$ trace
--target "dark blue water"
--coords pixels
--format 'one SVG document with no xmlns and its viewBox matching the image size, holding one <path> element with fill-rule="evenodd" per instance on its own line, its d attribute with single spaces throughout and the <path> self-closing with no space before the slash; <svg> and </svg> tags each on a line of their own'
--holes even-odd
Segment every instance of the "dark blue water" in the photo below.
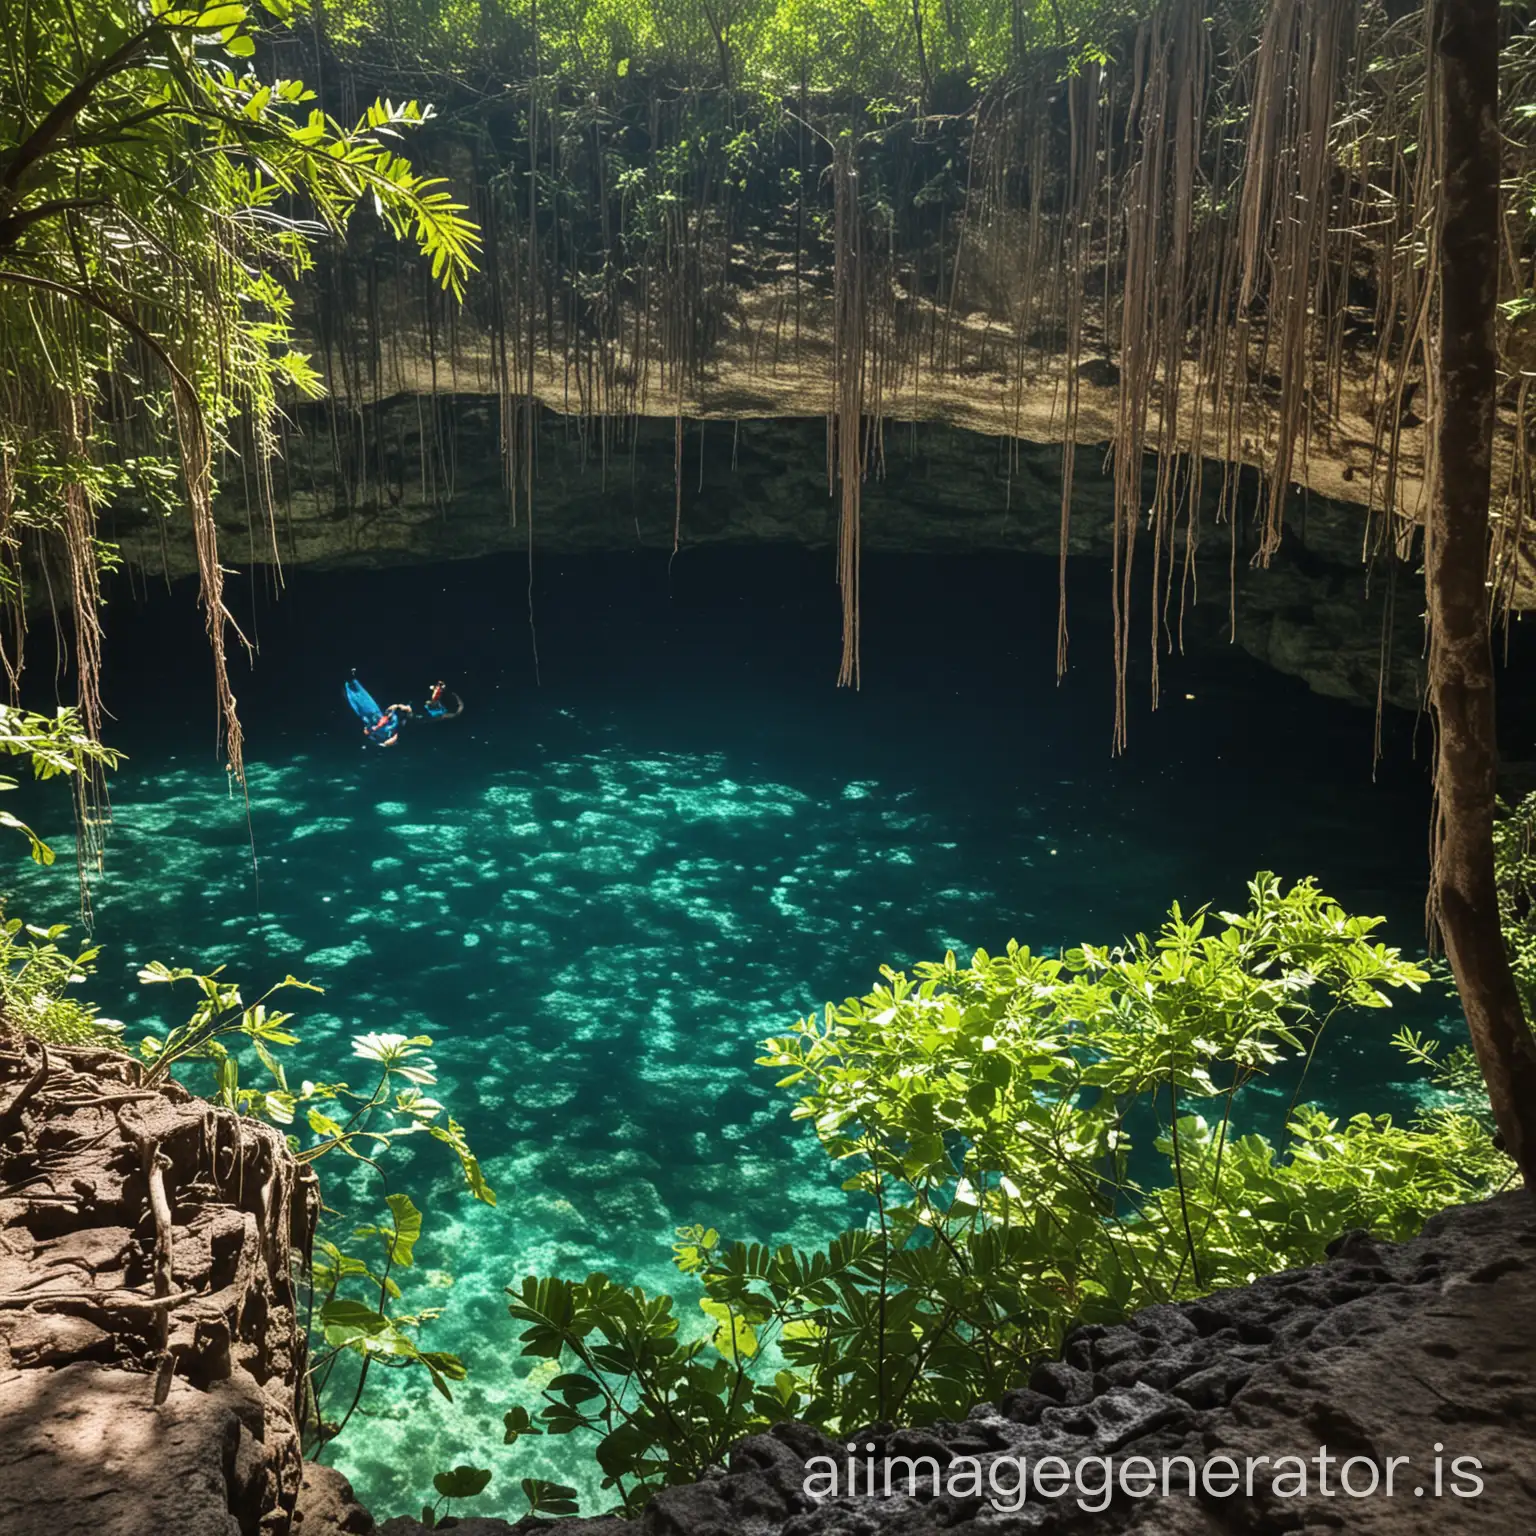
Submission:
<svg viewBox="0 0 1536 1536">
<path fill-rule="evenodd" d="M 94 910 L 105 951 L 96 995 L 133 1035 L 166 1022 L 164 991 L 138 988 L 133 973 L 151 957 L 267 983 L 288 971 L 323 984 L 324 997 L 301 999 L 294 1077 L 358 1076 L 348 1041 L 365 1030 L 432 1035 L 442 1097 L 463 1122 L 501 1199 L 494 1212 L 467 1199 L 452 1162 L 431 1144 L 400 1152 L 396 1179 L 428 1212 L 410 1300 L 446 1308 L 428 1342 L 466 1355 L 473 1373 L 448 1410 L 414 1376 L 388 1381 L 338 1447 L 338 1460 L 379 1512 L 417 1508 L 437 1469 L 467 1460 L 503 1469 L 499 1421 L 523 1373 L 500 1291 L 529 1271 L 582 1275 L 594 1267 L 665 1289 L 673 1228 L 703 1220 L 730 1236 L 816 1244 L 850 1215 L 823 1157 L 753 1060 L 755 1043 L 829 1000 L 867 989 L 879 967 L 1017 939 L 1040 948 L 1155 927 L 1171 901 L 1237 906 L 1254 870 L 1315 876 L 1350 908 L 1386 915 L 1388 940 L 1416 950 L 1421 942 L 1428 792 L 1407 719 L 1388 721 L 1386 761 L 1372 780 L 1370 713 L 1319 698 L 1234 651 L 1164 663 L 1163 709 L 1151 715 L 1138 657 L 1129 755 L 1113 758 L 1106 570 L 1074 571 L 1073 671 L 1055 683 L 1055 565 L 1016 557 L 866 559 L 863 689 L 836 690 L 839 614 L 830 554 L 735 552 L 541 559 L 534 576 L 539 672 L 535 681 L 524 565 L 501 558 L 425 569 L 290 576 L 282 600 L 235 578 L 232 604 L 260 654 L 236 679 L 249 742 L 250 820 L 216 753 L 209 667 L 190 589 L 138 604 L 119 588 L 108 616 L 107 700 L 128 759 L 114 780 L 115 830 Z M 1438 997 L 1339 1029 L 1314 1069 L 1308 1092 L 1346 1109 L 1404 1109 L 1412 1093 L 1387 1037 L 1400 1022 L 1431 1023 L 1446 1011 Z M 466 700 L 459 721 L 410 728 L 392 751 L 365 751 L 340 689 L 352 666 L 381 701 L 416 700 L 441 676 Z M 69 918 L 75 895 L 61 866 L 17 880 L 31 920 Z M 580 1448 L 548 1440 L 520 1447 L 497 1477 L 571 1477 Z M 62 801 L 30 794 L 27 809 L 53 834 L 68 820 Z"/>
</svg>

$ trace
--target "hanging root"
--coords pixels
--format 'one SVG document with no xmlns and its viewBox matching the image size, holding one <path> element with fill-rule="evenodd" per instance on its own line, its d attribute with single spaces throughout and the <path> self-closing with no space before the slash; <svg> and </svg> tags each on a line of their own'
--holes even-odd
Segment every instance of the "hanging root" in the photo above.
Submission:
<svg viewBox="0 0 1536 1536">
<path fill-rule="evenodd" d="M 845 136 L 838 142 L 835 165 L 835 256 L 834 401 L 831 426 L 835 435 L 837 475 L 841 484 L 838 560 L 838 581 L 842 598 L 842 648 L 837 686 L 859 687 L 860 637 L 860 516 L 864 461 L 862 430 L 864 407 L 865 324 L 861 228 L 857 173 L 850 137 Z"/>
<path fill-rule="evenodd" d="M 1115 750 L 1126 746 L 1129 647 L 1150 638 L 1154 705 L 1161 657 L 1181 643 L 1185 606 L 1195 601 L 1205 458 L 1225 463 L 1214 518 L 1230 523 L 1228 615 L 1235 628 L 1238 558 L 1268 561 L 1279 548 L 1295 483 L 1328 484 L 1310 455 L 1370 443 L 1369 467 L 1347 466 L 1366 502 L 1366 557 L 1412 539 L 1419 440 L 1403 420 L 1432 338 L 1432 211 L 1440 181 L 1423 115 L 1437 65 L 1425 66 L 1424 21 L 1372 0 L 1256 0 L 1250 4 L 1160 0 L 1114 27 L 1112 57 L 1067 74 L 1068 37 L 1049 47 L 1027 26 L 967 111 L 940 111 L 926 63 L 938 64 L 928 31 L 913 111 L 877 111 L 802 77 L 774 107 L 736 62 L 709 83 L 587 81 L 579 99 L 534 4 L 524 35 L 523 133 L 464 141 L 487 255 L 484 297 L 456 312 L 422 271 L 419 286 L 395 277 L 391 304 L 373 250 L 331 262 L 317 345 L 329 383 L 337 502 L 405 496 L 403 457 L 363 431 L 363 403 L 416 392 L 421 498 L 445 516 L 457 472 L 453 396 L 492 393 L 510 523 L 533 505 L 541 402 L 561 409 L 584 466 L 628 445 L 633 483 L 640 416 L 673 418 L 673 557 L 680 551 L 685 433 L 718 379 L 723 414 L 741 414 L 737 386 L 761 387 L 763 411 L 792 415 L 825 398 L 829 497 L 838 497 L 837 568 L 841 610 L 840 685 L 859 685 L 863 480 L 884 473 L 884 407 L 999 432 L 1012 496 L 1020 440 L 1062 434 L 1056 664 L 1068 667 L 1066 587 L 1080 441 L 1110 444 L 1113 570 Z M 189 386 L 174 390 L 221 721 L 232 772 L 243 772 L 243 745 L 224 648 L 230 631 L 207 483 L 209 436 Z M 1524 467 L 1522 425 L 1494 559 L 1496 593 L 1530 600 L 1525 510 L 1536 491 Z M 793 201 L 761 204 L 723 146 L 749 142 L 763 170 L 796 173 Z M 1505 294 L 1530 293 L 1525 191 L 1509 198 Z M 1504 151 L 1510 186 L 1526 188 L 1536 167 L 1531 125 L 1506 112 Z M 1507 100 L 1525 100 L 1536 57 L 1505 41 Z M 1259 470 L 1260 498 L 1250 536 L 1236 466 Z M 80 669 L 88 693 L 95 637 L 82 629 Z M 0 462 L 0 553 L 5 547 L 7 466 Z M 355 278 L 357 327 L 336 324 Z M 424 340 L 416 375 L 401 337 Z M 719 109 L 733 133 L 698 130 Z M 0 415 L 13 405 L 0 367 Z M 275 443 L 251 442 L 256 464 Z"/>
<path fill-rule="evenodd" d="M 251 648 L 228 611 L 223 598 L 223 571 L 219 556 L 217 527 L 212 504 L 211 448 L 201 407 L 188 381 L 179 375 L 174 389 L 177 427 L 181 446 L 185 480 L 190 501 L 200 585 L 200 597 L 214 666 L 215 694 L 221 718 L 222 743 L 231 773 L 244 787 L 243 733 L 229 676 L 225 632 L 231 629 L 250 654 Z"/>
</svg>

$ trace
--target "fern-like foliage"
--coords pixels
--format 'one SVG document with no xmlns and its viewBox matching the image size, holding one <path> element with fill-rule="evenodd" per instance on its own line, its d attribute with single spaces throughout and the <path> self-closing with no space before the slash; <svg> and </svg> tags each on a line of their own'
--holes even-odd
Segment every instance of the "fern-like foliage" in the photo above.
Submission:
<svg viewBox="0 0 1536 1536">
<path fill-rule="evenodd" d="M 375 102 L 353 123 L 337 121 L 299 80 L 264 79 L 252 66 L 261 25 L 291 22 L 302 7 L 293 0 L 186 5 L 170 0 L 33 0 L 0 35 L 0 498 L 0 597 L 22 604 L 22 542 L 51 541 L 62 554 L 73 606 L 84 618 L 75 639 L 81 718 L 88 736 L 99 737 L 97 582 L 106 551 L 97 532 L 96 513 L 109 501 L 194 519 L 207 620 L 233 767 L 240 769 L 240 735 L 222 655 L 227 624 L 212 502 L 211 457 L 221 449 L 244 454 L 250 482 L 260 491 L 283 397 L 319 393 L 321 380 L 295 340 L 291 281 L 310 267 L 318 239 L 341 232 L 365 203 L 399 236 L 415 240 L 440 283 L 458 294 L 474 264 L 479 236 L 441 179 L 420 176 L 399 150 L 403 136 L 430 116 L 420 103 Z"/>
</svg>

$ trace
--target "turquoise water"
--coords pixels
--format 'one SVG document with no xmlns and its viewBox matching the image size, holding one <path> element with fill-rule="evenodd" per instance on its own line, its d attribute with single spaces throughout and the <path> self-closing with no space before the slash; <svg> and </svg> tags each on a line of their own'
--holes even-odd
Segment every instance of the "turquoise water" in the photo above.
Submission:
<svg viewBox="0 0 1536 1536">
<path fill-rule="evenodd" d="M 385 1378 L 334 1454 L 378 1514 L 415 1510 L 438 1469 L 468 1460 L 497 1471 L 485 1508 L 524 1475 L 583 1482 L 584 1449 L 569 1440 L 501 1447 L 500 1421 L 524 1373 L 501 1291 L 526 1273 L 609 1274 L 676 1290 L 667 1246 L 675 1226 L 701 1220 L 729 1235 L 815 1245 L 856 1214 L 753 1056 L 756 1042 L 824 1002 L 866 988 L 879 967 L 1018 938 L 1037 946 L 1113 937 L 1157 922 L 1171 900 L 1235 905 L 1255 868 L 1319 875 L 1342 900 L 1390 916 L 1389 939 L 1415 947 L 1421 928 L 1425 792 L 1402 737 L 1373 785 L 1368 714 L 1320 700 L 1235 654 L 1170 665 L 1164 710 L 1134 722 L 1130 757 L 1110 761 L 1105 639 L 1084 612 L 1077 670 L 1060 690 L 1051 675 L 1054 570 L 1025 561 L 873 561 L 866 574 L 865 689 L 836 692 L 836 598 L 823 560 L 771 551 L 664 563 L 616 560 L 549 562 L 539 586 L 541 685 L 534 685 L 519 568 L 493 561 L 416 572 L 297 577 L 280 605 L 250 599 L 262 655 L 240 692 L 250 735 L 250 820 L 211 749 L 211 710 L 190 593 L 111 615 L 109 695 L 130 760 L 116 777 L 109 869 L 95 892 L 103 1004 L 136 1034 L 159 1022 L 166 995 L 133 984 L 143 962 L 215 966 L 258 985 L 291 971 L 326 988 L 301 1000 L 294 1077 L 357 1076 L 348 1043 L 363 1030 L 432 1035 L 442 1098 L 463 1122 L 501 1201 L 495 1211 L 474 1204 L 443 1150 L 425 1142 L 399 1150 L 394 1178 L 428 1213 L 406 1304 L 445 1308 L 428 1342 L 464 1354 L 472 1373 L 448 1408 L 414 1375 Z M 1351 1108 L 1404 1108 L 1410 1091 L 1386 1042 L 1401 1010 L 1331 1040 L 1310 1088 Z M 465 694 L 463 719 L 410 731 L 391 752 L 362 752 L 339 690 L 352 664 L 381 699 L 418 698 L 438 674 Z M 70 915 L 68 875 L 25 872 L 16 882 L 30 917 Z M 1412 1019 L 1432 1023 L 1443 1006 L 1424 1001 Z"/>
</svg>

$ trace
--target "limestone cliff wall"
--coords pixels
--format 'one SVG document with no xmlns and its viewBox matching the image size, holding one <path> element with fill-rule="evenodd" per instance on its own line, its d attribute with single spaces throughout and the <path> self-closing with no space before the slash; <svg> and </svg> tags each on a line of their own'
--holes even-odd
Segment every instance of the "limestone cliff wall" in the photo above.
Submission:
<svg viewBox="0 0 1536 1536">
<path fill-rule="evenodd" d="M 315 1210 L 312 1185 L 294 1164 L 279 1133 L 198 1100 L 173 1083 L 145 1090 L 135 1062 L 116 1053 L 24 1045 L 0 1023 L 0 1533 L 19 1536 L 288 1536 L 301 1478 L 297 1396 L 304 1365 L 304 1329 L 296 1313 L 291 1257 L 310 1240 Z"/>
<path fill-rule="evenodd" d="M 672 420 L 606 421 L 547 413 L 540 419 L 531 507 L 525 478 L 509 489 L 499 443 L 499 404 L 491 395 L 401 396 L 358 410 L 319 408 L 300 413 L 273 468 L 271 527 L 262 516 L 258 489 L 229 465 L 218 506 L 225 563 L 367 567 L 474 558 L 491 552 L 571 553 L 785 542 L 830 549 L 837 537 L 839 502 L 828 493 L 824 420 L 753 417 L 686 421 L 679 439 Z M 1216 520 L 1223 468 L 1207 464 L 1192 606 L 1183 630 L 1187 644 L 1235 642 L 1263 661 L 1328 695 L 1375 704 L 1385 639 L 1388 700 L 1416 709 L 1423 684 L 1417 604 L 1402 603 L 1396 623 L 1388 623 L 1389 581 L 1362 565 L 1362 508 L 1295 493 L 1281 555 L 1266 569 L 1253 568 L 1250 530 Z M 878 472 L 863 487 L 862 542 L 867 551 L 924 553 L 1005 551 L 1057 559 L 1061 540 L 1061 447 L 983 434 L 932 422 L 887 422 Z M 123 505 L 106 522 L 136 582 L 194 574 L 197 560 L 187 529 Z M 1106 559 L 1113 545 L 1113 496 L 1100 449 L 1078 449 L 1068 547 L 1073 556 Z M 1229 599 L 1235 570 L 1237 627 L 1229 629 Z M 1151 570 L 1150 540 L 1145 538 L 1142 570 Z"/>
</svg>

